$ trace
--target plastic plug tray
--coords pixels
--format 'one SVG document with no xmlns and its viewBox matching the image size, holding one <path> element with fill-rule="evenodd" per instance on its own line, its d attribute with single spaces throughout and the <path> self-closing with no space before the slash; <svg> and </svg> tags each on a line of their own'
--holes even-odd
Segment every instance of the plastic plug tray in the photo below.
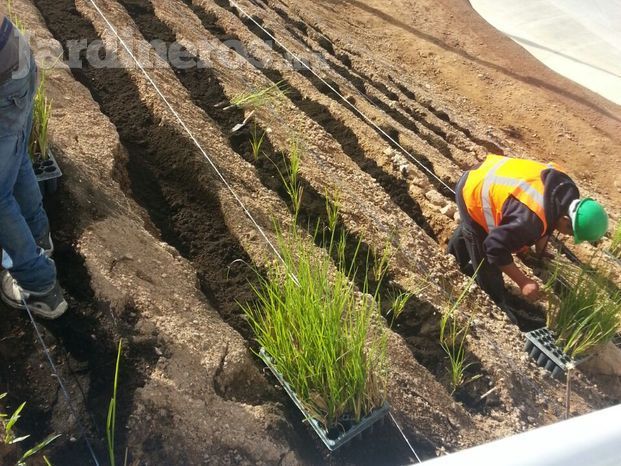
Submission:
<svg viewBox="0 0 621 466">
<path fill-rule="evenodd" d="M 339 424 L 339 430 L 336 429 L 328 431 L 320 422 L 309 414 L 293 389 L 284 379 L 274 365 L 271 357 L 263 347 L 258 354 L 280 383 L 296 406 L 301 411 L 305 418 L 327 448 L 331 451 L 335 450 L 366 432 L 371 430 L 376 423 L 383 421 L 390 408 L 387 402 L 367 415 L 358 422 L 354 422 L 353 419 L 343 418 Z"/>
<path fill-rule="evenodd" d="M 546 327 L 545 327 L 525 333 L 526 340 L 524 350 L 536 361 L 539 366 L 544 367 L 551 372 L 553 377 L 560 379 L 567 370 L 569 366 L 574 366 L 578 363 L 572 358 L 563 352 L 556 344 L 554 336 L 552 332 Z"/>
<path fill-rule="evenodd" d="M 44 196 L 52 194 L 58 189 L 58 180 L 62 175 L 62 173 L 55 158 L 50 150 L 48 150 L 48 158 L 44 160 L 40 160 L 33 162 L 33 167 L 42 195 Z"/>
</svg>

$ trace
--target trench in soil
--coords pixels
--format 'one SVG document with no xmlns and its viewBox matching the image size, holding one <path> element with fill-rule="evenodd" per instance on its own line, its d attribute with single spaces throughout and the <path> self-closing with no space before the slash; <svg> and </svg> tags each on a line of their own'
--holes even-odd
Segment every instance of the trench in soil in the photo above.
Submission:
<svg viewBox="0 0 621 466">
<path fill-rule="evenodd" d="M 395 176 L 385 171 L 370 157 L 366 155 L 353 130 L 337 117 L 333 115 L 329 108 L 313 100 L 306 97 L 286 79 L 280 71 L 261 66 L 258 70 L 273 83 L 281 82 L 287 91 L 287 98 L 302 112 L 318 124 L 339 143 L 343 151 L 347 155 L 366 173 L 376 180 L 393 201 L 399 207 L 411 218 L 434 240 L 438 241 L 438 234 L 425 216 L 419 204 L 409 193 L 407 180 Z M 235 34 L 226 32 L 216 24 L 218 18 L 199 7 L 192 5 L 190 1 L 185 1 L 199 18 L 205 28 L 221 41 L 229 39 L 240 40 Z M 258 62 L 246 49 L 241 56 L 248 59 L 249 63 Z M 214 114 L 213 108 L 202 107 L 214 119 L 221 118 L 218 112 Z M 236 120 L 232 121 L 230 127 L 243 120 L 243 113 L 239 113 Z"/>
<path fill-rule="evenodd" d="M 350 52 L 338 49 L 321 28 L 293 18 L 286 12 L 279 7 L 267 6 L 277 14 L 290 26 L 287 30 L 296 29 L 305 37 L 309 37 L 308 26 L 313 30 L 315 37 L 312 37 L 320 46 L 324 50 L 339 61 L 345 68 L 336 65 L 335 71 L 346 79 L 367 98 L 374 99 L 363 89 L 364 83 L 372 87 L 390 101 L 398 101 L 398 95 L 387 87 L 385 83 L 375 79 L 356 67 L 349 57 Z M 409 87 L 390 75 L 388 78 L 404 96 L 427 110 L 437 118 L 447 123 L 469 140 L 495 154 L 504 155 L 504 150 L 493 142 L 474 135 L 471 130 L 452 120 L 446 112 L 435 107 L 431 101 L 419 98 Z M 467 151 L 468 147 L 460 145 L 458 141 L 452 141 L 447 133 L 437 125 L 429 121 L 418 111 L 406 107 L 402 109 L 414 120 L 411 124 L 420 123 L 439 137 L 443 142 L 429 135 L 428 143 L 437 149 L 444 155 L 455 161 L 449 153 L 451 143 L 459 148 Z M 390 115 L 396 111 L 382 102 L 377 103 L 375 98 L 372 102 Z M 311 47 L 309 40 L 303 39 L 299 41 Z M 402 116 L 394 119 L 405 122 Z M 407 125 L 403 124 L 407 128 L 412 129 Z"/>
<path fill-rule="evenodd" d="M 329 54 L 341 62 L 349 76 L 355 77 L 350 82 L 368 98 L 367 92 L 361 90 L 359 84 L 360 80 L 374 88 L 390 101 L 398 100 L 397 94 L 389 89 L 386 84 L 370 76 L 356 67 L 350 58 L 350 55 L 361 56 L 358 52 L 351 50 L 342 50 L 336 47 L 319 26 L 307 23 L 301 20 L 297 20 L 280 8 L 267 3 L 265 7 L 257 2 L 253 2 L 264 10 L 268 9 L 273 11 L 283 19 L 288 27 L 289 32 L 296 30 L 295 36 L 310 37 L 309 26 L 314 36 L 313 39 Z M 462 134 L 465 138 L 495 154 L 504 155 L 504 150 L 493 142 L 477 136 L 468 128 L 452 120 L 446 112 L 436 108 L 429 99 L 420 98 L 405 84 L 390 74 L 387 78 L 394 84 L 403 95 L 419 106 L 423 107 L 440 120 L 450 125 L 458 134 Z M 437 125 L 429 121 L 421 113 L 406 106 L 403 110 L 417 122 L 425 126 L 448 144 L 452 144 L 461 149 L 468 151 L 469 147 L 460 144 L 458 140 L 452 140 L 452 136 Z M 239 16 L 239 12 L 231 6 L 228 0 L 219 0 L 214 3 Z M 300 37 L 299 41 L 311 47 L 306 39 Z M 428 142 L 442 152 L 436 145 L 437 142 Z M 444 146 L 443 141 L 437 145 Z M 385 102 L 379 104 L 385 106 Z"/>
<path fill-rule="evenodd" d="M 432 162 L 423 154 L 406 145 L 400 141 L 400 132 L 390 125 L 378 125 L 379 129 L 365 120 L 361 115 L 345 106 L 340 98 L 331 89 L 335 89 L 338 93 L 343 94 L 338 84 L 333 80 L 329 78 L 320 79 L 305 68 L 298 71 L 316 90 L 332 100 L 340 106 L 347 109 L 349 113 L 364 124 L 372 128 L 389 146 L 398 151 L 402 151 L 394 141 L 398 143 L 418 160 L 421 165 L 428 169 L 431 173 L 421 169 L 422 174 L 426 176 L 434 188 L 446 197 L 452 200 L 453 196 L 450 190 L 440 182 L 438 178 L 447 185 L 451 186 L 451 181 L 436 175 Z M 264 26 L 261 18 L 253 15 L 251 19 L 243 15 L 226 0 L 217 0 L 217 5 L 232 13 L 258 38 L 263 41 L 276 52 L 288 63 L 293 59 L 288 52 L 279 45 L 275 43 L 265 31 L 275 37 L 275 32 Z M 283 77 L 280 73 L 275 74 L 273 70 L 269 70 L 264 66 L 259 69 L 266 77 L 275 82 L 276 77 Z M 386 106 L 387 111 L 393 113 L 395 111 L 379 100 L 379 105 Z M 195 10 L 201 10 L 201 7 L 192 7 L 199 18 L 200 14 Z M 408 119 L 408 127 L 416 123 Z M 254 21 L 261 25 L 263 29 L 256 25 Z M 229 38 L 235 34 L 228 34 Z M 413 162 L 417 169 L 420 168 Z M 189 0 L 184 0 L 187 4 Z M 427 142 L 423 139 L 423 143 Z"/>
<path fill-rule="evenodd" d="M 337 52 L 333 44 L 323 33 L 319 28 L 314 27 L 313 39 L 322 49 L 340 63 L 330 60 L 329 67 L 352 85 L 362 96 L 403 126 L 413 132 L 443 155 L 464 169 L 468 168 L 453 156 L 451 145 L 464 150 L 469 150 L 456 138 L 451 138 L 440 126 L 429 121 L 421 111 L 417 111 L 408 106 L 401 106 L 401 110 L 368 93 L 366 85 L 373 89 L 393 104 L 399 101 L 399 96 L 388 88 L 385 84 L 374 79 L 360 70 L 355 70 L 351 60 L 346 52 Z M 292 18 L 283 10 L 277 7 L 270 8 L 284 20 L 287 31 L 299 42 L 317 52 L 308 33 L 308 29 L 305 24 Z M 426 129 L 420 129 L 420 124 Z"/>
<path fill-rule="evenodd" d="M 415 93 L 409 89 L 407 85 L 401 82 L 396 78 L 391 76 L 390 79 L 397 88 L 407 97 L 417 102 L 441 120 L 449 124 L 456 130 L 462 133 L 467 139 L 484 148 L 490 153 L 501 155 L 505 155 L 505 150 L 490 140 L 484 139 L 476 135 L 468 128 L 459 123 L 455 122 L 445 111 L 436 108 L 430 100 L 417 97 Z"/>
</svg>

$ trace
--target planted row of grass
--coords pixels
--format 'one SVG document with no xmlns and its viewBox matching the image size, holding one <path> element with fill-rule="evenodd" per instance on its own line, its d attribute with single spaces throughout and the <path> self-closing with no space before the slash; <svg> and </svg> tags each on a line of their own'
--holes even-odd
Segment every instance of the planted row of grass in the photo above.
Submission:
<svg viewBox="0 0 621 466">
<path fill-rule="evenodd" d="M 547 317 L 547 325 L 554 333 L 557 339 L 557 344 L 565 353 L 574 358 L 578 358 L 586 354 L 597 346 L 612 340 L 621 327 L 621 291 L 617 288 L 611 288 L 605 278 L 595 272 L 596 268 L 579 267 L 556 260 L 553 264 L 553 272 L 546 285 L 546 289 L 550 290 L 556 288 L 558 299 L 553 298 L 549 300 L 550 304 Z"/>
<path fill-rule="evenodd" d="M 296 393 L 310 415 L 322 423 L 327 430 L 337 427 L 340 420 L 349 417 L 357 421 L 385 402 L 388 376 L 386 324 L 381 315 L 378 291 L 373 295 L 369 294 L 369 274 L 375 274 L 374 279 L 381 282 L 386 270 L 387 254 L 374 271 L 368 266 L 362 271 L 355 266 L 360 247 L 355 250 L 353 258 L 346 259 L 346 233 L 337 233 L 338 201 L 328 201 L 326 206 L 329 226 L 324 230 L 315 228 L 315 235 L 323 235 L 322 242 L 327 245 L 327 254 L 319 254 L 296 224 L 303 194 L 298 179 L 302 151 L 299 143 L 295 140 L 291 144 L 286 172 L 281 172 L 282 180 L 294 207 L 294 222 L 286 232 L 277 228 L 278 247 L 284 263 L 273 263 L 254 289 L 257 302 L 243 307 L 255 334 L 257 342 L 271 357 L 276 368 Z M 360 273 L 362 289 L 357 290 L 354 284 Z M 402 295 L 397 301 L 397 306 L 406 302 Z"/>
<path fill-rule="evenodd" d="M 243 92 L 237 95 L 231 100 L 231 104 L 241 108 L 253 110 L 264 106 L 272 102 L 285 96 L 287 92 L 287 89 L 281 81 L 260 89 Z"/>
<path fill-rule="evenodd" d="M 359 250 L 346 260 L 345 255 L 347 240 L 345 234 L 337 234 L 338 201 L 326 203 L 328 225 L 326 231 L 315 230 L 315 235 L 324 235 L 319 242 L 316 236 L 314 241 L 326 246 L 328 255 L 319 258 L 297 228 L 297 220 L 303 194 L 298 181 L 301 158 L 300 144 L 296 139 L 291 145 L 284 172 L 276 166 L 294 209 L 294 226 L 285 234 L 277 229 L 278 244 L 285 266 L 276 263 L 268 270 L 266 278 L 259 276 L 259 284 L 255 289 L 257 303 L 243 307 L 260 345 L 271 357 L 277 369 L 298 395 L 309 413 L 329 429 L 346 414 L 357 420 L 384 402 L 387 373 L 385 323 L 380 316 L 380 290 L 389 257 L 388 249 L 384 250 L 374 270 L 370 270 L 368 259 L 361 271 L 354 268 Z M 472 277 L 456 300 L 452 299 L 441 320 L 440 344 L 449 359 L 450 379 L 453 392 L 479 377 L 466 378 L 465 372 L 472 365 L 467 361 L 466 341 L 472 322 L 472 314 L 465 325 L 456 313 L 475 281 Z M 255 92 L 239 95 L 232 101 L 235 105 L 255 110 L 276 96 L 281 87 L 275 85 Z M 393 324 L 414 294 L 403 292 L 391 297 L 387 316 Z M 254 159 L 258 160 L 265 134 L 259 132 L 255 123 L 250 140 Z M 362 299 L 352 283 L 360 283 L 357 274 L 363 277 L 361 293 L 369 299 Z M 373 277 L 375 293 L 369 296 L 369 277 Z M 334 263 L 340 273 L 331 273 Z"/>
</svg>

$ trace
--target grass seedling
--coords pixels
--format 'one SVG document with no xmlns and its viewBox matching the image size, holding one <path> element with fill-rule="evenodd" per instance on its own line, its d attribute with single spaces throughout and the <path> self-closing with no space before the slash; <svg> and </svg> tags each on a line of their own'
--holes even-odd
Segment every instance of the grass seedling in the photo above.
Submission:
<svg viewBox="0 0 621 466">
<path fill-rule="evenodd" d="M 450 379 L 453 394 L 462 386 L 479 378 L 480 374 L 466 380 L 465 372 L 473 364 L 467 362 L 466 339 L 469 334 L 474 314 L 472 313 L 463 327 L 456 315 L 458 309 L 468 294 L 477 276 L 480 265 L 476 272 L 469 280 L 466 285 L 462 290 L 458 298 L 451 303 L 442 315 L 440 322 L 440 344 L 449 359 Z"/>
<path fill-rule="evenodd" d="M 285 188 L 293 206 L 294 214 L 294 220 L 297 221 L 303 195 L 303 189 L 300 185 L 299 180 L 299 173 L 301 164 L 302 152 L 302 148 L 299 139 L 295 138 L 290 141 L 289 155 L 289 159 L 284 173 L 277 167 Z"/>
<path fill-rule="evenodd" d="M 25 26 L 21 20 L 17 15 L 13 9 L 13 1 L 11 0 L 7 0 L 7 16 L 9 19 L 18 30 L 23 34 L 25 33 Z"/>
<path fill-rule="evenodd" d="M 122 353 L 122 341 L 119 341 L 116 362 L 113 389 L 113 395 L 109 404 L 106 426 L 106 436 L 110 465 L 115 466 L 116 463 L 115 458 L 115 439 L 117 396 L 118 379 L 121 355 Z"/>
<path fill-rule="evenodd" d="M 267 132 L 263 131 L 259 135 L 259 130 L 255 122 L 252 130 L 250 142 L 254 159 L 256 161 L 258 160 L 261 153 L 261 149 L 263 144 L 266 133 Z"/>
<path fill-rule="evenodd" d="M 386 396 L 387 376 L 387 337 L 378 301 L 366 293 L 368 286 L 364 285 L 361 294 L 353 286 L 356 271 L 345 265 L 345 233 L 335 233 L 338 214 L 338 202 L 328 202 L 329 231 L 327 249 L 337 257 L 334 263 L 329 254 L 317 254 L 310 242 L 306 241 L 295 221 L 287 235 L 277 228 L 278 247 L 285 266 L 275 263 L 270 266 L 265 277 L 259 276 L 259 284 L 253 288 L 257 298 L 256 304 L 243 306 L 257 341 L 271 357 L 276 368 L 296 393 L 310 415 L 329 429 L 336 427 L 345 414 L 357 420 L 383 404 Z M 297 141 L 293 141 L 290 148 L 288 168 L 281 175 L 297 216 L 302 196 L 298 176 L 301 157 L 301 147 Z"/>
<path fill-rule="evenodd" d="M 607 286 L 602 277 L 585 269 L 578 268 L 574 265 L 565 265 L 557 261 L 554 266 L 555 268 L 546 286 L 548 290 L 553 288 L 555 282 L 559 281 L 565 285 L 558 289 L 558 299 L 550 299 L 547 321 L 547 325 L 554 333 L 557 339 L 557 345 L 568 355 L 575 358 L 585 355 L 597 345 L 612 340 L 621 325 L 621 293 L 618 289 L 614 290 Z"/>
<path fill-rule="evenodd" d="M 3 442 L 8 445 L 13 445 L 22 442 L 30 437 L 29 435 L 18 437 L 17 438 L 14 432 L 14 428 L 17 422 L 21 418 L 21 413 L 26 405 L 24 401 L 10 416 L 4 413 L 0 413 L 0 424 L 3 429 Z M 22 454 L 19 460 L 17 461 L 16 466 L 26 466 L 26 460 L 33 457 L 44 449 L 55 440 L 60 437 L 60 433 L 55 435 L 51 435 Z M 0 399 L 5 397 L 7 393 L 0 394 Z M 44 460 L 49 465 L 49 461 L 44 456 Z"/>
<path fill-rule="evenodd" d="M 259 90 L 240 93 L 231 100 L 232 104 L 240 108 L 248 109 L 256 109 L 262 107 L 276 99 L 281 97 L 286 94 L 286 89 L 282 82 L 280 81 L 276 83 Z"/>
<path fill-rule="evenodd" d="M 407 304 L 414 294 L 410 292 L 401 292 L 392 297 L 392 304 L 388 314 L 391 315 L 391 326 L 397 320 L 404 310 Z"/>
<path fill-rule="evenodd" d="M 610 249 L 611 254 L 620 259 L 621 259 L 621 221 L 617 226 L 613 234 Z"/>
<path fill-rule="evenodd" d="M 40 159 L 47 160 L 49 147 L 48 134 L 48 127 L 51 114 L 52 106 L 46 95 L 46 76 L 44 72 L 41 72 L 39 85 L 36 92 L 33 103 L 33 125 L 29 143 L 29 151 L 30 155 L 33 160 Z"/>
</svg>

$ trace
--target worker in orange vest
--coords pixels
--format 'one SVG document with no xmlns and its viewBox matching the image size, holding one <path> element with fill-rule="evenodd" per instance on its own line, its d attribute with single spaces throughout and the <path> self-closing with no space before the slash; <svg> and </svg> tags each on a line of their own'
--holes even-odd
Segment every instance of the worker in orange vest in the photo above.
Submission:
<svg viewBox="0 0 621 466">
<path fill-rule="evenodd" d="M 455 256 L 462 272 L 472 275 L 478 267 L 477 282 L 507 313 L 511 319 L 515 319 L 506 303 L 506 293 L 502 273 L 508 275 L 519 287 L 523 296 L 533 301 L 540 297 L 539 285 L 519 269 L 513 261 L 512 254 L 534 245 L 537 253 L 543 254 L 550 235 L 555 231 L 573 236 L 576 243 L 598 241 L 608 229 L 608 217 L 603 207 L 593 199 L 580 197 L 578 188 L 570 177 L 557 165 L 500 156 L 490 154 L 478 168 L 466 172 L 456 186 L 456 199 L 462 221 L 449 241 L 448 252 Z"/>
</svg>

